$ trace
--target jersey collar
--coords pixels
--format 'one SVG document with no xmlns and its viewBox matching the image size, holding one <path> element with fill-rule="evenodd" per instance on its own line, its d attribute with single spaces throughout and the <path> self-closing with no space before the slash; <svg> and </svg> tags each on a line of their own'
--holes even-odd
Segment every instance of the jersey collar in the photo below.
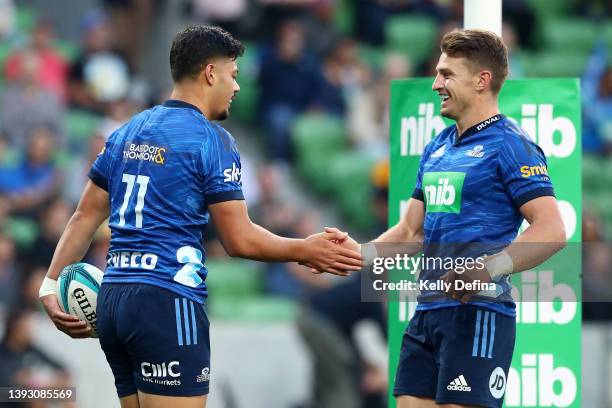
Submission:
<svg viewBox="0 0 612 408">
<path fill-rule="evenodd" d="M 192 109 L 198 112 L 203 115 L 203 112 L 197 107 L 196 106 L 181 100 L 169 99 L 171 100 L 166 100 L 163 104 L 163 106 L 173 108 L 185 108 Z"/>
<path fill-rule="evenodd" d="M 505 119 L 505 115 L 501 114 L 497 114 L 483 121 L 482 121 L 467 129 L 460 137 L 455 132 L 455 139 L 454 146 L 456 146 L 460 143 L 466 138 L 477 133 L 486 129 L 492 126 L 498 122 L 502 119 Z"/>
</svg>

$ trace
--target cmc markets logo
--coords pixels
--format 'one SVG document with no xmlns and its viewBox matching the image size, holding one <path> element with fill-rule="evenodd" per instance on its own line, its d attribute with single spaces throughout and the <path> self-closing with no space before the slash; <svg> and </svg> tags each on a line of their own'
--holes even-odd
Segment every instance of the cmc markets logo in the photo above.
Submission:
<svg viewBox="0 0 612 408">
<path fill-rule="evenodd" d="M 128 143 L 125 147 L 123 153 L 123 158 L 129 160 L 135 160 L 149 162 L 161 165 L 165 164 L 167 148 L 153 145 Z"/>
<path fill-rule="evenodd" d="M 521 104 L 521 116 L 518 120 L 509 118 L 514 121 L 540 146 L 547 157 L 555 157 L 562 158 L 570 156 L 576 149 L 576 128 L 569 118 L 561 116 L 554 116 L 554 104 Z M 418 108 L 418 116 L 401 117 L 400 136 L 400 156 L 418 156 L 422 154 L 425 146 L 439 133 L 446 127 L 442 117 L 434 114 L 434 103 L 419 103 Z"/>
<path fill-rule="evenodd" d="M 521 359 L 521 368 L 509 368 L 505 400 L 506 407 L 568 407 L 575 402 L 577 395 L 577 380 L 575 374 L 570 368 L 561 366 L 555 367 L 553 354 L 522 354 Z"/>
</svg>

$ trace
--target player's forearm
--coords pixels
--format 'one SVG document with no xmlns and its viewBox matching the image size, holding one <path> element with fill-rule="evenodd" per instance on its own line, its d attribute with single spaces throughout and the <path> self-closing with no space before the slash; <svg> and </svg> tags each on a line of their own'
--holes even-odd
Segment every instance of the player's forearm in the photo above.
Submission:
<svg viewBox="0 0 612 408">
<path fill-rule="evenodd" d="M 566 239 L 565 230 L 561 221 L 556 223 L 548 222 L 539 222 L 531 224 L 512 244 L 508 246 L 505 250 L 512 259 L 513 269 L 513 273 L 524 271 L 536 267 L 541 264 L 560 250 L 566 246 Z"/>
<path fill-rule="evenodd" d="M 250 226 L 242 231 L 238 238 L 226 248 L 231 256 L 246 258 L 260 261 L 275 262 L 282 262 L 301 261 L 300 255 L 303 253 L 304 240 L 287 238 L 279 236 L 252 222 Z"/>
<path fill-rule="evenodd" d="M 48 271 L 47 276 L 52 279 L 57 279 L 62 269 L 66 266 L 81 261 L 85 255 L 96 231 L 101 223 L 101 221 L 84 215 L 81 211 L 77 210 L 70 219 L 58 243 Z"/>
<path fill-rule="evenodd" d="M 405 222 L 401 221 L 382 234 L 372 242 L 380 245 L 376 245 L 378 257 L 392 257 L 398 254 L 406 254 L 410 256 L 414 255 L 421 251 L 422 248 L 423 236 L 421 231 L 412 230 Z"/>
</svg>

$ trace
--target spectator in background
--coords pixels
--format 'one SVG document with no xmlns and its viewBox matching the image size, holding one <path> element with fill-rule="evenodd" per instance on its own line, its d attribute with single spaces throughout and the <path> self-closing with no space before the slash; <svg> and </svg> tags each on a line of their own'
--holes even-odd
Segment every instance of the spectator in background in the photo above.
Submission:
<svg viewBox="0 0 612 408">
<path fill-rule="evenodd" d="M 0 0 L 0 40 L 6 41 L 10 35 L 14 32 L 16 23 L 16 12 L 14 2 L 13 0 Z"/>
<path fill-rule="evenodd" d="M 33 312 L 28 309 L 21 309 L 12 311 L 6 320 L 3 340 L 0 344 L 0 382 L 3 386 L 26 387 L 67 387 L 71 386 L 68 372 L 62 364 L 52 358 L 33 344 L 32 339 L 33 327 Z"/>
<path fill-rule="evenodd" d="M 513 25 L 509 23 L 505 22 L 502 25 L 502 36 L 509 50 L 509 78 L 514 79 L 525 78 L 525 71 L 522 60 L 518 54 L 517 56 L 516 50 L 518 46 L 517 39 L 517 35 Z"/>
<path fill-rule="evenodd" d="M 368 45 L 380 47 L 385 45 L 385 26 L 388 15 L 387 9 L 385 6 L 385 0 L 356 0 L 354 4 L 354 10 L 353 33 L 356 39 Z"/>
<path fill-rule="evenodd" d="M 156 10 L 160 5 L 160 0 L 103 0 L 102 2 L 108 11 L 110 16 L 110 25 L 113 34 L 114 44 L 119 52 L 124 55 L 131 69 L 134 70 L 138 68 L 140 61 L 141 54 L 144 48 L 143 42 L 150 31 L 151 24 Z"/>
<path fill-rule="evenodd" d="M 349 106 L 347 120 L 350 137 L 356 147 L 361 150 L 370 154 L 375 158 L 380 159 L 387 156 L 388 152 L 389 110 L 390 88 L 390 81 L 394 79 L 411 77 L 411 69 L 409 61 L 402 54 L 388 54 L 385 59 L 383 70 L 379 78 L 363 91 L 358 93 L 349 100 Z"/>
<path fill-rule="evenodd" d="M 66 97 L 67 75 L 68 63 L 64 57 L 60 54 L 54 46 L 55 36 L 55 28 L 51 20 L 47 18 L 40 18 L 32 30 L 30 42 L 29 46 L 24 50 L 18 50 L 8 57 L 5 66 L 5 78 L 10 81 L 18 79 L 26 61 L 23 60 L 28 57 L 23 55 L 29 53 L 36 55 L 39 61 L 36 74 L 37 80 L 41 87 L 53 93 L 59 101 L 66 102 Z"/>
<path fill-rule="evenodd" d="M 49 129 L 45 127 L 38 127 L 33 130 L 24 157 L 13 167 L 0 168 L 0 177 L 3 181 L 0 186 L 4 190 L 0 192 L 7 200 L 13 213 L 26 216 L 36 217 L 39 213 L 59 192 L 61 177 L 60 173 L 52 161 L 53 145 L 53 137 Z"/>
<path fill-rule="evenodd" d="M 340 116 L 344 116 L 346 112 L 346 100 L 349 100 L 363 90 L 370 78 L 370 73 L 368 68 L 359 58 L 357 51 L 356 43 L 348 38 L 337 41 L 327 54 L 324 60 L 321 77 L 315 100 L 315 106 L 330 114 Z"/>
<path fill-rule="evenodd" d="M 41 60 L 39 54 L 31 50 L 27 49 L 22 51 L 20 58 L 20 69 L 15 77 L 7 82 L 7 86 L 2 95 L 1 101 L 0 122 L 4 133 L 8 140 L 11 147 L 22 148 L 29 143 L 28 136 L 33 133 L 35 128 L 43 126 L 49 129 L 53 135 L 58 137 L 52 144 L 61 143 L 63 110 L 59 99 L 50 91 L 42 87 L 39 77 Z"/>
<path fill-rule="evenodd" d="M 75 157 L 70 166 L 69 171 L 66 172 L 66 182 L 63 186 L 63 196 L 69 203 L 75 207 L 77 205 L 84 187 L 89 179 L 88 176 L 91 166 L 105 145 L 106 137 L 100 128 L 89 138 L 87 149 L 84 155 L 79 155 Z"/>
<path fill-rule="evenodd" d="M 19 272 L 16 261 L 16 253 L 15 244 L 9 236 L 0 232 L 0 317 L 3 319 L 16 304 L 19 299 L 18 288 L 19 276 Z M 6 385 L 6 383 L 0 383 L 1 384 Z"/>
<path fill-rule="evenodd" d="M 70 67 L 69 76 L 69 94 L 70 102 L 73 107 L 88 110 L 97 113 L 104 114 L 109 103 L 123 100 L 129 93 L 130 79 L 130 72 L 126 60 L 112 49 L 111 33 L 107 18 L 104 14 L 98 11 L 92 11 L 85 15 L 82 24 L 84 42 L 82 51 L 74 64 Z"/>
<path fill-rule="evenodd" d="M 226 0 L 222 1 L 214 0 L 191 0 L 190 5 L 189 15 L 198 19 L 223 28 L 236 36 L 241 37 L 245 34 L 245 21 L 250 22 L 247 13 L 249 5 L 247 0 Z"/>
<path fill-rule="evenodd" d="M 298 328 L 311 352 L 314 362 L 313 382 L 314 406 L 322 408 L 348 407 L 363 408 L 384 408 L 388 385 L 387 378 L 387 364 L 386 327 L 384 311 L 381 303 L 361 301 L 361 276 L 357 274 L 343 280 L 338 284 L 317 292 L 310 296 L 298 320 Z"/>
<path fill-rule="evenodd" d="M 607 154 L 612 153 L 612 66 L 607 60 L 607 46 L 602 40 L 595 48 L 589 60 L 581 82 L 583 105 L 583 146 L 586 151 L 594 153 Z"/>
<path fill-rule="evenodd" d="M 68 203 L 58 198 L 53 201 L 43 211 L 39 219 L 40 231 L 39 235 L 32 245 L 24 261 L 32 267 L 48 267 L 51 262 L 55 248 L 67 223 L 72 213 L 73 209 Z M 44 273 L 40 280 L 42 281 L 44 277 Z M 40 286 L 40 281 L 37 285 Z"/>
<path fill-rule="evenodd" d="M 285 162 L 289 161 L 291 152 L 290 127 L 295 117 L 312 106 L 316 96 L 316 85 L 321 75 L 317 59 L 307 51 L 306 47 L 303 27 L 297 21 L 287 21 L 280 26 L 276 43 L 271 46 L 264 47 L 261 57 L 261 66 L 259 79 L 261 92 L 260 111 L 265 127 L 265 135 L 268 151 L 273 159 Z"/>
<path fill-rule="evenodd" d="M 323 276 L 316 275 L 311 272 L 309 268 L 295 263 L 267 263 L 264 279 L 264 288 L 268 294 L 284 296 L 298 300 L 302 300 L 320 290 L 328 288 L 331 284 L 330 279 L 327 275 Z M 293 231 L 292 236 L 296 237 L 309 236 L 319 231 L 321 226 L 319 220 L 318 214 L 313 211 L 304 211 L 293 224 Z"/>
</svg>

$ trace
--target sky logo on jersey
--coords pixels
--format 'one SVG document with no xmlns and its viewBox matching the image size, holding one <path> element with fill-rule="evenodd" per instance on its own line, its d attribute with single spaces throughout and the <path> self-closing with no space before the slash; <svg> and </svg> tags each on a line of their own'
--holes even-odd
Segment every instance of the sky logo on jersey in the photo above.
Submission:
<svg viewBox="0 0 612 408">
<path fill-rule="evenodd" d="M 548 173 L 547 168 L 544 164 L 540 163 L 539 165 L 533 166 L 529 166 L 525 165 L 520 168 L 521 174 L 523 178 L 527 178 L 538 175 L 548 176 Z"/>
<path fill-rule="evenodd" d="M 240 183 L 241 179 L 241 168 L 237 167 L 235 163 L 232 163 L 232 168 L 225 169 L 223 172 L 224 178 L 224 182 L 236 182 Z"/>
<path fill-rule="evenodd" d="M 125 147 L 123 153 L 123 158 L 129 160 L 133 160 L 144 161 L 162 165 L 165 163 L 165 155 L 167 148 L 163 147 L 145 144 L 140 144 L 128 143 Z"/>
<path fill-rule="evenodd" d="M 465 173 L 461 172 L 426 172 L 423 176 L 423 189 L 426 201 L 426 212 L 443 212 L 459 214 L 461 209 L 461 193 L 465 177 Z"/>
</svg>

